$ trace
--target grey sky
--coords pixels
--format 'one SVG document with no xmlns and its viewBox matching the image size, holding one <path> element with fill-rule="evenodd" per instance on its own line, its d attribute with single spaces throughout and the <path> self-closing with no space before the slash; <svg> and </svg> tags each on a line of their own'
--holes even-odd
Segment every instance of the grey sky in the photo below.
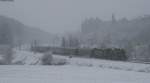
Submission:
<svg viewBox="0 0 150 83">
<path fill-rule="evenodd" d="M 80 22 L 86 18 L 87 17 L 98 17 L 102 19 L 107 20 L 111 19 L 111 14 L 114 13 L 115 13 L 116 17 L 119 18 L 123 17 L 132 18 L 143 15 L 148 14 L 150 14 L 150 9 L 149 3 L 150 5 L 150 0 L 15 0 L 15 2 L 0 2 L 0 14 L 15 18 L 16 19 L 22 22 L 27 25 L 34 27 L 38 27 L 44 30 L 48 31 L 52 33 L 63 33 L 67 31 L 73 30 L 77 30 L 80 26 Z"/>
</svg>

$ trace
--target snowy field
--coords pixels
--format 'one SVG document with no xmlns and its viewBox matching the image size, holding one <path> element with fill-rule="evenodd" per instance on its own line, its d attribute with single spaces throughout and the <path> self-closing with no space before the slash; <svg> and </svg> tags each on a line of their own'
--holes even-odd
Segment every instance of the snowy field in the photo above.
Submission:
<svg viewBox="0 0 150 83">
<path fill-rule="evenodd" d="M 150 73 L 150 64 L 144 64 L 136 63 L 126 62 L 116 61 L 104 60 L 96 59 L 82 58 L 78 58 L 76 57 L 70 58 L 67 56 L 56 55 L 52 55 L 53 57 L 53 59 L 52 64 L 65 63 L 66 63 L 65 65 L 77 66 L 92 67 L 104 68 L 111 69 L 119 70 L 128 71 L 142 72 L 146 73 Z M 14 57 L 15 57 L 13 61 L 14 64 L 29 65 L 41 65 L 41 58 L 43 55 L 44 54 L 30 52 L 28 51 L 16 51 L 16 53 Z"/>
<path fill-rule="evenodd" d="M 90 67 L 72 66 L 68 65 L 66 66 L 0 66 L 0 83 L 149 83 L 150 81 L 150 75 L 149 73 L 145 73 L 130 71 L 115 70 L 111 69 L 106 69 L 94 67 Z"/>
<path fill-rule="evenodd" d="M 15 59 L 12 61 L 15 63 L 19 63 L 24 64 L 24 66 L 18 65 L 19 66 L 14 65 L 10 66 L 6 66 L 4 65 L 0 66 L 0 83 L 149 83 L 150 81 L 150 65 L 148 64 L 131 63 L 127 62 L 111 61 L 95 59 L 78 58 L 72 57 L 74 58 L 70 58 L 63 56 L 57 55 L 53 55 L 53 63 L 64 62 L 65 60 L 66 64 L 65 65 L 61 65 L 43 66 L 40 65 L 40 59 L 42 55 L 37 53 L 35 54 L 30 52 L 24 51 L 16 51 Z"/>
</svg>

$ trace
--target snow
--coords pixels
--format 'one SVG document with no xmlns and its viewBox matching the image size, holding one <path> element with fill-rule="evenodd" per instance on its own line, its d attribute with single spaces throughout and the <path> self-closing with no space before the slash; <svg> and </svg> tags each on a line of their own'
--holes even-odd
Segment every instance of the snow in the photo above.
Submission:
<svg viewBox="0 0 150 83">
<path fill-rule="evenodd" d="M 148 64 L 144 64 L 125 62 L 115 61 L 101 60 L 97 59 L 79 58 L 75 57 L 71 58 L 67 57 L 67 56 L 53 55 L 53 63 L 56 63 L 62 61 L 66 61 L 67 64 L 59 66 L 58 65 L 44 66 L 40 65 L 40 58 L 44 55 L 39 53 L 34 53 L 27 51 L 18 51 L 16 50 L 13 62 L 15 63 L 18 62 L 23 61 L 21 62 L 25 65 L 24 66 L 18 65 L 13 65 L 9 66 L 3 65 L 0 66 L 0 83 L 146 83 L 150 82 L 150 65 Z"/>
<path fill-rule="evenodd" d="M 110 69 L 106 69 L 94 67 L 87 67 L 75 66 L 68 65 L 64 66 L 0 66 L 0 83 L 146 83 L 150 82 L 150 78 L 149 80 L 150 74 L 146 73 L 137 72 L 129 71 L 114 70 Z"/>
<path fill-rule="evenodd" d="M 42 63 L 40 61 L 42 60 L 40 60 L 43 55 L 44 54 L 30 52 L 29 51 L 17 50 L 13 51 L 15 52 L 13 61 L 11 62 L 14 64 L 27 65 L 39 65 Z"/>
<path fill-rule="evenodd" d="M 128 71 L 132 71 L 141 72 L 150 73 L 150 64 L 143 64 L 137 63 L 125 62 L 117 61 L 103 60 L 97 59 L 81 58 L 74 57 L 72 58 L 67 57 L 69 56 L 53 55 L 53 59 L 52 64 L 56 65 L 57 64 L 65 63 L 67 65 L 79 66 L 94 67 L 103 68 L 110 69 L 121 70 Z M 20 51 L 16 50 L 15 52 L 15 56 L 13 57 L 15 57 L 13 61 L 13 64 L 30 65 L 41 65 L 41 59 L 43 55 L 44 54 L 30 52 L 28 51 Z"/>
<path fill-rule="evenodd" d="M 114 61 L 107 60 L 95 59 L 81 58 L 73 57 L 75 58 L 69 58 L 64 56 L 58 55 L 54 55 L 53 54 L 54 58 L 60 58 L 58 59 L 62 58 L 60 59 L 66 59 L 67 63 L 68 63 L 67 65 L 81 66 L 94 67 L 103 68 L 110 69 L 121 70 L 128 71 L 143 72 L 150 73 L 150 64 L 146 64 L 134 63 L 128 62 Z"/>
</svg>

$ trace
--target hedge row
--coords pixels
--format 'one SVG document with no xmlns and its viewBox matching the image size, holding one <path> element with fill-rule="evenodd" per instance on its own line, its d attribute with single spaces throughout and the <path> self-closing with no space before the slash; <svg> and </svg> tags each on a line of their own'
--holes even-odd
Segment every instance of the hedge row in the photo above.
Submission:
<svg viewBox="0 0 150 83">
<path fill-rule="evenodd" d="M 126 53 L 124 49 L 115 48 L 111 49 L 113 48 L 101 49 L 96 48 L 92 49 L 82 48 L 77 49 L 76 47 L 76 49 L 72 48 L 67 48 L 51 47 L 36 47 L 32 48 L 32 51 L 39 52 L 44 52 L 51 51 L 55 54 L 65 55 L 67 56 L 71 55 L 80 57 L 84 57 L 97 58 L 103 59 L 114 60 L 118 60 L 125 61 L 129 58 L 126 56 Z"/>
<path fill-rule="evenodd" d="M 91 50 L 91 56 L 89 57 L 96 58 L 106 59 L 113 60 L 120 60 L 124 61 L 128 59 L 126 55 L 126 53 L 124 49 L 119 49 L 117 48 L 113 49 L 109 48 L 105 49 L 95 49 L 97 48 Z"/>
</svg>

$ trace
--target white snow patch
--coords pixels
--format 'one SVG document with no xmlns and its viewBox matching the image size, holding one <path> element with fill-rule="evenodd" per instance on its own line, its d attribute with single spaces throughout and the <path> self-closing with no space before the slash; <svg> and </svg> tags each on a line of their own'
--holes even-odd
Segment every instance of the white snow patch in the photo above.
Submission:
<svg viewBox="0 0 150 83">
<path fill-rule="evenodd" d="M 41 60 L 40 60 L 43 55 L 44 54 L 37 53 L 37 54 L 32 52 L 19 50 L 15 50 L 14 58 L 12 62 L 14 64 L 28 65 L 40 65 L 41 64 Z"/>
</svg>

